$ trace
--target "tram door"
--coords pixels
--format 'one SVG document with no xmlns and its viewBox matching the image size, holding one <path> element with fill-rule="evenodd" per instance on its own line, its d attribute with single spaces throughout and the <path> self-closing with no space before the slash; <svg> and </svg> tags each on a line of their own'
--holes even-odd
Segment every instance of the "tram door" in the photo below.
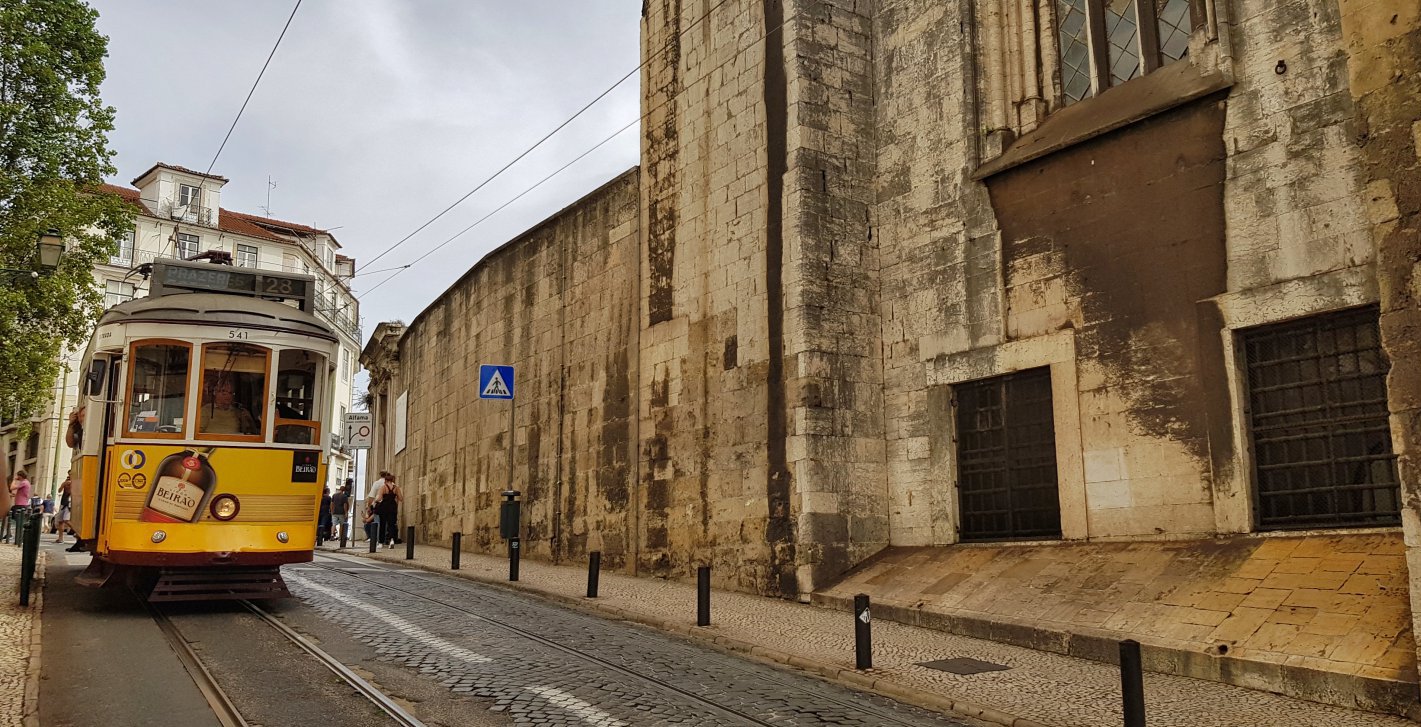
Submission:
<svg viewBox="0 0 1421 727">
<path fill-rule="evenodd" d="M 100 354 L 92 359 L 82 384 L 81 403 L 84 413 L 81 440 L 75 449 L 71 471 L 72 524 L 80 539 L 96 538 L 103 501 L 103 484 L 105 480 L 105 450 L 113 431 L 113 419 L 122 375 L 118 357 Z"/>
</svg>

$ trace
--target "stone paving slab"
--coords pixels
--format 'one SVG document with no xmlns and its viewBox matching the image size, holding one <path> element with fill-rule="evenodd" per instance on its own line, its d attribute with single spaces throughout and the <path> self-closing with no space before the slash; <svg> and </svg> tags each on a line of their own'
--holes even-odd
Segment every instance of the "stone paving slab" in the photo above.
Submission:
<svg viewBox="0 0 1421 727">
<path fill-rule="evenodd" d="M 31 590 L 29 607 L 19 607 L 19 579 L 21 560 L 21 549 L 11 544 L 0 544 L 0 640 L 5 646 L 0 649 L 0 727 L 26 727 L 37 724 L 38 694 L 38 634 L 44 564 L 42 553 Z"/>
<path fill-rule="evenodd" d="M 874 623 L 874 670 L 864 674 L 853 669 L 852 616 L 842 611 L 739 593 L 714 591 L 711 627 L 695 628 L 695 584 L 602 572 L 598 600 L 585 599 L 585 565 L 559 566 L 524 560 L 518 584 L 507 584 L 507 561 L 500 557 L 463 553 L 460 572 L 449 572 L 450 550 L 421 544 L 413 561 L 404 561 L 404 547 L 379 551 L 372 557 L 520 589 L 621 619 L 643 623 L 757 658 L 806 670 L 845 684 L 930 708 L 955 712 L 1014 727 L 1094 727 L 1119 723 L 1119 670 L 1106 664 L 890 622 Z M 1146 698 L 1150 724 L 1159 727 L 1293 727 L 1302 724 L 1336 727 L 1401 727 L 1415 724 L 1403 718 L 1350 710 L 1214 682 L 1152 673 L 1146 675 Z M 962 676 L 918 666 L 922 662 L 965 656 L 1007 666 L 1007 670 Z M 342 551 L 368 557 L 364 547 Z"/>
</svg>

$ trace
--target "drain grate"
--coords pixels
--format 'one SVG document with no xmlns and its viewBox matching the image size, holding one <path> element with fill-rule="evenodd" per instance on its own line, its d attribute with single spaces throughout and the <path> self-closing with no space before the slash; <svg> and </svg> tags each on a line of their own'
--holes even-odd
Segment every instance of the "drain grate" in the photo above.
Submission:
<svg viewBox="0 0 1421 727">
<path fill-rule="evenodd" d="M 960 675 L 970 675 L 980 673 L 1007 670 L 1011 668 L 1008 666 L 966 657 L 961 657 L 920 663 L 917 665 L 937 670 Z"/>
</svg>

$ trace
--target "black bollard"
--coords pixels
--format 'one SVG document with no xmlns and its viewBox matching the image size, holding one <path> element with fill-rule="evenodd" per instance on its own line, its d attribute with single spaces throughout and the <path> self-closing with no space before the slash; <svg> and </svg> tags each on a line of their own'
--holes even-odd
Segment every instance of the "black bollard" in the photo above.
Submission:
<svg viewBox="0 0 1421 727">
<path fill-rule="evenodd" d="M 415 533 L 415 527 L 411 525 L 406 528 L 406 560 L 410 560 L 414 559 Z"/>
<path fill-rule="evenodd" d="M 702 627 L 710 625 L 710 566 L 700 566 L 697 571 L 697 625 Z"/>
<path fill-rule="evenodd" d="M 451 570 L 459 570 L 460 566 L 461 546 L 462 532 L 455 532 L 452 537 L 451 560 Z"/>
<path fill-rule="evenodd" d="M 1119 644 L 1123 710 L 1125 727 L 1146 727 L 1145 713 L 1141 649 L 1139 642 L 1132 640 L 1124 640 Z"/>
<path fill-rule="evenodd" d="M 369 553 L 375 553 L 378 546 L 380 525 L 377 523 L 374 529 L 376 534 L 372 537 L 367 531 L 367 538 L 369 546 Z"/>
<path fill-rule="evenodd" d="M 586 598 L 596 598 L 598 594 L 601 555 L 600 551 L 593 551 L 589 555 Z"/>
<path fill-rule="evenodd" d="M 519 581 L 520 538 L 514 537 L 509 539 L 509 581 L 514 582 Z"/>
<path fill-rule="evenodd" d="M 857 594 L 854 598 L 854 617 L 856 669 L 865 670 L 872 668 L 871 619 L 870 604 L 870 597 L 866 594 Z"/>
<path fill-rule="evenodd" d="M 347 546 L 347 542 L 349 534 L 349 524 L 343 521 L 339 527 L 340 537 L 339 548 L 344 550 Z"/>
</svg>

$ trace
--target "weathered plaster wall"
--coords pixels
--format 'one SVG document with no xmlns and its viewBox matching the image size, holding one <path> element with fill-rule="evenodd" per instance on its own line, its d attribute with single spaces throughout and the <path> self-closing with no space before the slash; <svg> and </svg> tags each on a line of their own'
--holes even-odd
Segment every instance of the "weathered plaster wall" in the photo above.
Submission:
<svg viewBox="0 0 1421 727">
<path fill-rule="evenodd" d="M 1222 97 L 1208 97 L 998 174 L 986 181 L 1002 230 L 1008 337 L 1032 338 L 1070 329 L 1075 333 L 1089 536 L 1203 534 L 1213 529 L 1213 511 L 1206 487 L 1209 475 L 1210 419 L 1228 421 L 1227 403 L 1212 400 L 1207 382 L 1224 380 L 1216 319 L 1196 312 L 1196 303 L 1224 291 Z"/>
<path fill-rule="evenodd" d="M 444 541 L 460 530 L 470 546 L 488 552 L 500 547 L 497 505 L 508 481 L 507 448 L 513 447 L 513 488 L 523 492 L 526 553 L 551 560 L 599 549 L 613 568 L 627 561 L 635 544 L 627 540 L 633 474 L 631 393 L 636 353 L 634 323 L 637 302 L 638 176 L 633 169 L 481 261 L 410 324 L 400 343 L 398 389 L 387 393 L 391 401 L 408 388 L 408 434 L 405 450 L 389 455 L 389 466 L 405 483 L 404 521 L 419 526 L 421 539 Z M 517 366 L 515 434 L 509 439 L 508 402 L 478 399 L 478 366 L 489 362 Z"/>
</svg>

